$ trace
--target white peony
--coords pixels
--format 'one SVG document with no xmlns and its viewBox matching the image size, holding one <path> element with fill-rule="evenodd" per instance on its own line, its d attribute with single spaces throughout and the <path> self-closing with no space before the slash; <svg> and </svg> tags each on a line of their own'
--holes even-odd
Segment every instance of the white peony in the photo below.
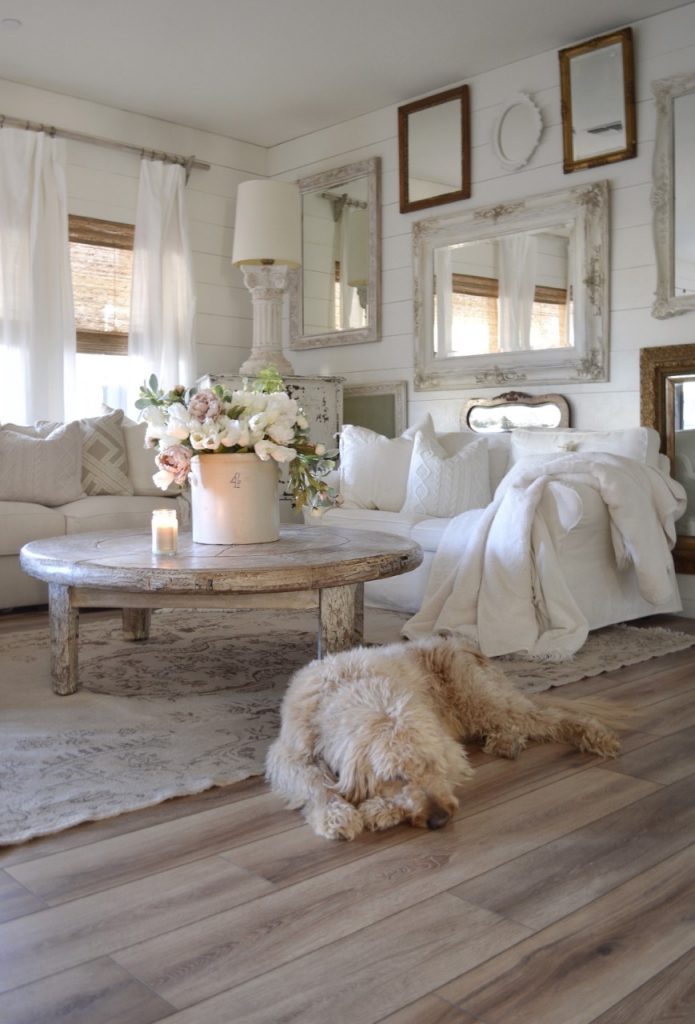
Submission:
<svg viewBox="0 0 695 1024">
<path fill-rule="evenodd" d="M 270 438 L 275 442 L 279 444 L 287 444 L 294 440 L 295 433 L 294 428 L 284 416 L 268 426 L 267 431 Z"/>
<path fill-rule="evenodd" d="M 293 461 L 296 457 L 297 453 L 294 449 L 273 443 L 267 440 L 261 440 L 254 445 L 254 449 L 259 458 L 263 461 L 267 461 L 271 458 L 278 463 L 284 463 Z"/>
<path fill-rule="evenodd" d="M 152 480 L 157 487 L 163 490 L 167 490 L 171 483 L 175 480 L 175 474 L 165 469 L 161 469 L 153 475 Z"/>
</svg>

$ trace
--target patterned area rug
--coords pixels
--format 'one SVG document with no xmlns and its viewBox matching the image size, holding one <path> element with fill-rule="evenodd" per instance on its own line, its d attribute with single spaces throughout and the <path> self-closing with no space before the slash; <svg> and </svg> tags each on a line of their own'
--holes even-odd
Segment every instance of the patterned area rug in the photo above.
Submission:
<svg viewBox="0 0 695 1024">
<path fill-rule="evenodd" d="M 161 611 L 154 614 L 150 641 L 141 644 L 122 641 L 119 619 L 81 622 L 79 659 L 82 690 L 69 697 L 54 696 L 50 687 L 47 629 L 0 636 L 0 844 L 8 844 L 59 831 L 83 821 L 104 818 L 263 773 L 264 753 L 279 728 L 279 705 L 290 674 L 315 657 L 315 614 L 311 612 L 198 612 Z M 503 668 L 527 691 L 535 692 L 691 646 L 695 638 L 668 630 L 613 627 L 591 635 L 585 647 L 570 662 L 548 663 L 503 659 Z M 396 640 L 406 616 L 368 609 L 367 640 L 376 644 Z"/>
</svg>

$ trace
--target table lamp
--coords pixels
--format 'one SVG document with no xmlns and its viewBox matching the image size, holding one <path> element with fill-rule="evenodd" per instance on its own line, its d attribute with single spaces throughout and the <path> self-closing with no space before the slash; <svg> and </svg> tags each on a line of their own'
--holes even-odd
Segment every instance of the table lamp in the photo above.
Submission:
<svg viewBox="0 0 695 1024">
<path fill-rule="evenodd" d="M 298 186 L 291 182 L 263 179 L 244 181 L 238 186 L 232 264 L 242 268 L 244 281 L 252 296 L 253 312 L 252 351 L 238 371 L 250 377 L 271 364 L 283 375 L 293 374 L 293 368 L 282 352 L 282 304 L 288 281 L 288 271 L 301 265 L 301 206 Z"/>
</svg>

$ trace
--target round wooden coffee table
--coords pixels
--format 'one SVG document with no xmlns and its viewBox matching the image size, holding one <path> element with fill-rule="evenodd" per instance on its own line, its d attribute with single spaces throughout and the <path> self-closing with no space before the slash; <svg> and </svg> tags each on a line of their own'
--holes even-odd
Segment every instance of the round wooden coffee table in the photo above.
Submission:
<svg viewBox="0 0 695 1024">
<path fill-rule="evenodd" d="M 180 535 L 177 556 L 152 555 L 150 530 L 79 534 L 29 542 L 19 552 L 22 570 L 49 583 L 49 621 L 53 688 L 57 694 L 70 694 L 78 689 L 78 608 L 122 608 L 124 636 L 133 640 L 147 640 L 152 608 L 318 608 L 318 656 L 348 649 L 361 641 L 363 633 L 363 582 L 402 574 L 416 568 L 422 562 L 422 549 L 410 540 L 387 534 L 326 527 L 289 526 L 282 529 L 278 542 L 250 545 L 194 544 L 189 533 Z"/>
</svg>

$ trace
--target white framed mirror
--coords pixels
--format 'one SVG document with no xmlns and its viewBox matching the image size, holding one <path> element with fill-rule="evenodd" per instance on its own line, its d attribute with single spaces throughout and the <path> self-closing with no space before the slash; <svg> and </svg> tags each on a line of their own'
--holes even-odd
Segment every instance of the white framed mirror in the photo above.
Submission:
<svg viewBox="0 0 695 1024">
<path fill-rule="evenodd" d="M 520 92 L 510 97 L 501 110 L 494 122 L 492 137 L 493 150 L 497 159 L 505 169 L 518 170 L 526 165 L 537 147 L 541 137 L 543 125 L 539 109 L 527 94 Z"/>
<path fill-rule="evenodd" d="M 380 159 L 375 157 L 301 179 L 298 183 L 301 198 L 302 266 L 291 275 L 289 294 L 290 348 L 296 350 L 378 341 L 380 328 Z"/>
<path fill-rule="evenodd" d="M 657 270 L 656 296 L 652 311 L 654 318 L 663 319 L 695 309 L 695 173 L 695 72 L 652 82 L 657 107 L 657 130 L 654 152 L 652 198 L 654 239 Z"/>
<path fill-rule="evenodd" d="M 416 390 L 447 389 L 486 385 L 596 381 L 608 380 L 609 325 L 609 183 L 602 182 L 418 222 L 413 228 Z"/>
</svg>

